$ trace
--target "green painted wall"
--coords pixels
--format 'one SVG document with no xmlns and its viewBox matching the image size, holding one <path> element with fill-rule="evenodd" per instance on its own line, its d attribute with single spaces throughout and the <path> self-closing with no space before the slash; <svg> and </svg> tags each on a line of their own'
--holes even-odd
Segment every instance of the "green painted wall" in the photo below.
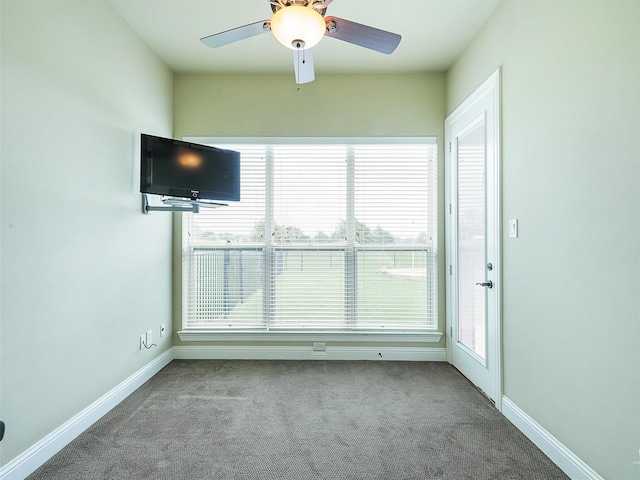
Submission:
<svg viewBox="0 0 640 480">
<path fill-rule="evenodd" d="M 317 75 L 316 81 L 301 86 L 298 94 L 293 75 L 196 75 L 176 74 L 174 86 L 174 138 L 188 136 L 259 136 L 304 137 L 323 136 L 337 137 L 346 136 L 410 136 L 433 135 L 442 136 L 443 128 L 445 74 L 430 74 L 384 75 Z"/>
<path fill-rule="evenodd" d="M 640 345 L 640 118 L 640 2 L 612 0 L 564 1 L 503 1 L 475 39 L 447 75 L 447 113 L 451 113 L 491 73 L 502 66 L 503 174 L 503 231 L 507 233 L 507 220 L 519 218 L 520 239 L 503 238 L 503 290 L 504 394 L 607 480 L 640 478 L 638 450 L 640 446 Z"/>
<path fill-rule="evenodd" d="M 146 216 L 141 213 L 139 187 L 139 132 L 172 135 L 172 76 L 107 2 L 66 1 L 56 2 L 2 0 L 1 7 L 1 206 L 1 272 L 0 418 L 8 424 L 5 438 L 0 444 L 0 465 L 5 465 L 172 346 L 170 336 L 159 339 L 159 324 L 171 325 L 171 216 Z M 158 348 L 139 350 L 139 335 L 152 328 Z"/>
</svg>

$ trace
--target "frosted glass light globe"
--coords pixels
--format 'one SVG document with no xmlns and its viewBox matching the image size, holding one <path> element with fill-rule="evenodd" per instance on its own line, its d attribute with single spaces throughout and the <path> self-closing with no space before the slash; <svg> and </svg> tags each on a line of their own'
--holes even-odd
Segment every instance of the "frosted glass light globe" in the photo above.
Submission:
<svg viewBox="0 0 640 480">
<path fill-rule="evenodd" d="M 288 48 L 296 50 L 312 48 L 321 40 L 325 33 L 326 25 L 323 16 L 313 8 L 297 5 L 280 8 L 273 16 L 271 20 L 271 30 L 278 41 Z"/>
</svg>

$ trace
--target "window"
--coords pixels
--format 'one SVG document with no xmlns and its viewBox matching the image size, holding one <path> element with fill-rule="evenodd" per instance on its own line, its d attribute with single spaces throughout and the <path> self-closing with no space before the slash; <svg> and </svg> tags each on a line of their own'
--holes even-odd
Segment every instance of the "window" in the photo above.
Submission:
<svg viewBox="0 0 640 480">
<path fill-rule="evenodd" d="M 275 332 L 327 331 L 336 332 L 410 332 L 434 330 L 437 326 L 437 148 L 434 141 L 403 139 L 403 142 L 374 143 L 370 140 L 341 144 L 325 141 L 314 145 L 285 143 L 235 145 L 216 141 L 212 144 L 241 151 L 241 201 L 221 209 L 201 209 L 199 214 L 183 214 L 183 330 Z"/>
</svg>

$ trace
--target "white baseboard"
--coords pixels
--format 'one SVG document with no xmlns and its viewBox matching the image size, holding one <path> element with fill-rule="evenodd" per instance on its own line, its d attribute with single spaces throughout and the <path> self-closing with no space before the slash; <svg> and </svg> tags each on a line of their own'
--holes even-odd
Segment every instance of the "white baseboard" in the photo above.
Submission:
<svg viewBox="0 0 640 480">
<path fill-rule="evenodd" d="M 561 469 L 573 480 L 604 480 L 603 478 L 563 444 L 547 431 L 525 412 L 506 396 L 502 396 L 502 413 L 508 419 L 537 446 Z"/>
<path fill-rule="evenodd" d="M 0 470 L 0 480 L 22 480 L 42 465 L 73 440 L 157 373 L 173 359 L 173 351 L 169 349 L 149 363 L 73 417 L 58 427 L 35 444 L 5 465 Z"/>
<path fill-rule="evenodd" d="M 446 348 L 418 347 L 365 347 L 343 346 L 327 346 L 325 351 L 313 351 L 311 346 L 226 346 L 173 346 L 173 355 L 175 359 L 232 359 L 255 360 L 371 360 L 400 361 L 446 361 Z"/>
</svg>

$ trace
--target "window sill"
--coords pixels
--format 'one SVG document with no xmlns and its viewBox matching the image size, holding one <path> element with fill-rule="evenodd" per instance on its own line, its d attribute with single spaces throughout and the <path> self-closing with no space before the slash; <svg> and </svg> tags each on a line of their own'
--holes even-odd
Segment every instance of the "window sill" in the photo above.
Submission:
<svg viewBox="0 0 640 480">
<path fill-rule="evenodd" d="M 225 331 L 197 330 L 183 330 L 177 332 L 181 340 L 185 342 L 201 342 L 205 341 L 230 342 L 313 342 L 321 341 L 328 342 L 363 343 L 367 342 L 376 343 L 438 343 L 442 336 L 442 332 L 436 331 L 394 332 L 350 332 L 328 331 L 289 332 L 245 331 Z"/>
</svg>

